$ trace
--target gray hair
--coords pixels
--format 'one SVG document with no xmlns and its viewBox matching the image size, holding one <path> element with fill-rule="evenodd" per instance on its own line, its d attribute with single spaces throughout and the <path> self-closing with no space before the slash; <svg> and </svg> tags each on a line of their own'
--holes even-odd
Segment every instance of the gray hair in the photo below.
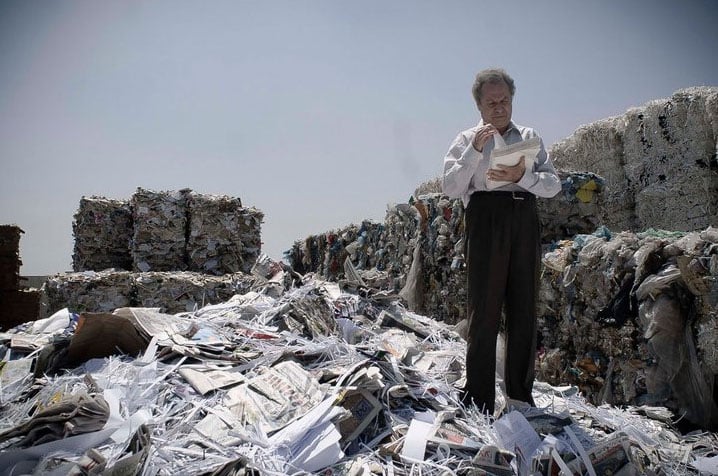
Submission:
<svg viewBox="0 0 718 476">
<path fill-rule="evenodd" d="M 483 84 L 497 84 L 504 83 L 508 86 L 511 97 L 513 98 L 515 91 L 515 86 L 513 78 L 511 78 L 505 70 L 500 68 L 493 68 L 480 71 L 476 76 L 475 81 L 472 87 L 472 93 L 478 107 L 480 103 Z"/>
</svg>

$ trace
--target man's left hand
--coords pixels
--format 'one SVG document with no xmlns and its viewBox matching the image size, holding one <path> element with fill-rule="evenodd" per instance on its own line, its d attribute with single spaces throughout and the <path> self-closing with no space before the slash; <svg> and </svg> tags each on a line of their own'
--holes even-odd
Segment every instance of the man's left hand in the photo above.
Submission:
<svg viewBox="0 0 718 476">
<path fill-rule="evenodd" d="M 522 178 L 525 172 L 525 158 L 523 155 L 515 166 L 510 166 L 499 164 L 498 163 L 497 168 L 487 170 L 487 178 L 492 181 L 517 182 Z"/>
</svg>

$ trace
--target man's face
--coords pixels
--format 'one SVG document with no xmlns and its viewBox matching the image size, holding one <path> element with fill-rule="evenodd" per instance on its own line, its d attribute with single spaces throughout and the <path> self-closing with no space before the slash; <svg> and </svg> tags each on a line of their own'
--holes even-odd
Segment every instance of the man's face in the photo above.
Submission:
<svg viewBox="0 0 718 476">
<path fill-rule="evenodd" d="M 487 83 L 482 86 L 479 108 L 483 122 L 491 124 L 499 130 L 499 132 L 504 133 L 508 127 L 512 114 L 512 98 L 507 84 L 502 82 L 497 84 Z"/>
</svg>

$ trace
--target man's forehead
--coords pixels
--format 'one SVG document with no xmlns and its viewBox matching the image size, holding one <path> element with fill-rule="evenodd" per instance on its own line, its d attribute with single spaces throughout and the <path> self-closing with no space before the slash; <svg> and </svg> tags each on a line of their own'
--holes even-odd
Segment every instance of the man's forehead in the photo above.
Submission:
<svg viewBox="0 0 718 476">
<path fill-rule="evenodd" d="M 498 100 L 509 99 L 511 98 L 510 92 L 507 86 L 503 85 L 503 88 L 499 87 L 495 87 L 491 88 L 488 87 L 482 90 L 482 99 Z M 495 86 L 501 86 L 500 84 Z"/>
</svg>

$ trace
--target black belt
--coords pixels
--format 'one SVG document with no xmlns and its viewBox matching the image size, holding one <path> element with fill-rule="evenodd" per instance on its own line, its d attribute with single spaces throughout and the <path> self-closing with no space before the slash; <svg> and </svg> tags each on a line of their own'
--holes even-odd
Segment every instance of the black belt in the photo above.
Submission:
<svg viewBox="0 0 718 476">
<path fill-rule="evenodd" d="M 478 191 L 473 193 L 472 195 L 479 194 L 486 196 L 495 196 L 502 197 L 511 198 L 515 200 L 519 200 L 534 199 L 535 195 L 529 192 L 521 191 L 503 191 L 496 190 L 492 191 Z"/>
</svg>

